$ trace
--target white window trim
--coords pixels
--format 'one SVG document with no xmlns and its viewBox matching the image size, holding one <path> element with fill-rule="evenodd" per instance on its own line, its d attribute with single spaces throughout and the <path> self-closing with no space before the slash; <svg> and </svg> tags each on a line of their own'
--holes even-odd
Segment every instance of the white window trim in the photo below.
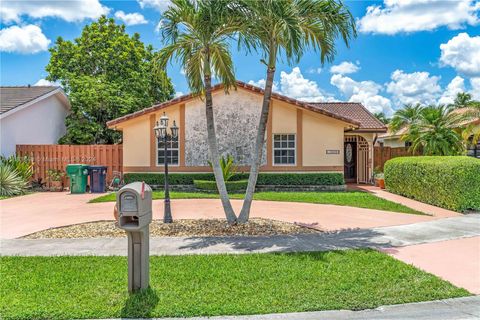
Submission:
<svg viewBox="0 0 480 320">
<path fill-rule="evenodd" d="M 272 166 L 280 167 L 287 166 L 292 167 L 297 165 L 296 159 L 297 161 L 297 140 L 296 133 L 273 133 L 272 136 Z M 275 143 L 274 136 L 276 135 L 294 135 L 294 141 L 295 145 L 294 150 L 294 163 L 292 164 L 275 164 L 275 150 L 274 141 Z"/>
<path fill-rule="evenodd" d="M 168 166 L 171 167 L 179 167 L 180 165 L 181 160 L 180 157 L 180 149 L 181 147 L 180 142 L 180 138 L 178 135 L 178 162 L 177 164 L 173 164 L 169 163 Z M 158 143 L 158 139 L 157 137 L 156 148 L 156 165 L 157 167 L 164 166 L 164 163 L 160 164 L 158 160 L 159 156 L 158 155 L 159 150 Z M 168 151 L 168 148 L 167 149 Z"/>
</svg>

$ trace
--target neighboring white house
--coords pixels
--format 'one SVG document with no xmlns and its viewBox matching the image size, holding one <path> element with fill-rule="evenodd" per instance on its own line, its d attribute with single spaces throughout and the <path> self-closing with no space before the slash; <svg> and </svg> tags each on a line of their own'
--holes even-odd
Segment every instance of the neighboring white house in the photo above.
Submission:
<svg viewBox="0 0 480 320">
<path fill-rule="evenodd" d="M 0 87 L 0 122 L 1 136 L 0 153 L 4 156 L 9 156 L 15 154 L 16 144 L 56 144 L 59 138 L 66 133 L 65 120 L 70 111 L 70 104 L 68 98 L 64 92 L 60 87 L 50 86 L 24 86 L 22 87 Z"/>
</svg>

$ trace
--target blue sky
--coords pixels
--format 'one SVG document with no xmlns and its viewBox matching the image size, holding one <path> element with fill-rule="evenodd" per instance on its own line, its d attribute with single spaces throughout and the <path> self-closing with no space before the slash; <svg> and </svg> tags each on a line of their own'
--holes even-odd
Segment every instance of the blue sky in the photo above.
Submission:
<svg viewBox="0 0 480 320">
<path fill-rule="evenodd" d="M 333 64 L 320 65 L 318 53 L 307 52 L 298 65 L 290 66 L 284 63 L 278 63 L 274 89 L 288 96 L 309 101 L 360 101 L 372 111 L 383 111 L 389 114 L 405 103 L 450 103 L 457 92 L 468 91 L 480 100 L 480 1 L 466 0 L 451 1 L 441 0 L 387 0 L 383 1 L 345 1 L 356 19 L 359 32 L 358 38 L 353 41 L 350 48 L 338 41 L 338 53 Z M 163 46 L 156 28 L 161 18 L 161 12 L 169 5 L 167 0 L 104 1 L 100 0 L 38 1 L 29 0 L 17 1 L 2 1 L 0 35 L 1 85 L 21 85 L 41 83 L 46 74 L 45 67 L 49 59 L 48 49 L 59 36 L 70 40 L 79 36 L 83 26 L 104 13 L 127 25 L 127 32 L 140 34 L 142 40 L 159 49 Z M 247 55 L 232 46 L 237 79 L 261 85 L 265 70 L 257 55 Z M 174 64 L 167 69 L 177 92 L 185 94 L 189 91 L 179 66 Z"/>
</svg>

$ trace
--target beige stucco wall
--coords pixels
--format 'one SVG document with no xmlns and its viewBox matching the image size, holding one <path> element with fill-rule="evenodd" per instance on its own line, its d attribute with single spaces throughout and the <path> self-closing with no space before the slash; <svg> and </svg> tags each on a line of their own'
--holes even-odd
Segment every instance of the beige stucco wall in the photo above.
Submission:
<svg viewBox="0 0 480 320">
<path fill-rule="evenodd" d="M 398 147 L 405 147 L 405 141 L 403 141 L 399 138 L 393 138 L 389 139 L 384 139 L 384 146 L 389 147 L 395 148 Z"/>
<path fill-rule="evenodd" d="M 286 103 L 282 101 L 278 101 L 274 100 L 272 106 L 273 104 L 272 113 L 272 134 L 286 133 L 291 134 L 297 134 L 297 111 L 295 107 Z"/>
<path fill-rule="evenodd" d="M 310 111 L 305 110 L 303 113 L 303 166 L 343 166 L 344 162 L 344 146 L 344 129 L 345 123 Z M 339 150 L 339 154 L 326 154 L 326 150 Z"/>
<path fill-rule="evenodd" d="M 150 166 L 150 137 L 152 128 L 150 126 L 149 115 L 145 115 L 122 124 L 123 132 L 123 166 Z"/>
</svg>

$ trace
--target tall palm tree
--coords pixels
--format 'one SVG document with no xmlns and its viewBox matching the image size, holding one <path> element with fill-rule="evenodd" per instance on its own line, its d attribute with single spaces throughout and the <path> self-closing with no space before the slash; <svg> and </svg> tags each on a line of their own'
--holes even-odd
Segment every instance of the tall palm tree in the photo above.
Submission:
<svg viewBox="0 0 480 320">
<path fill-rule="evenodd" d="M 340 1 L 332 0 L 238 0 L 238 7 L 244 8 L 247 30 L 240 35 L 240 42 L 248 49 L 260 50 L 263 56 L 262 63 L 266 65 L 266 79 L 264 93 L 255 146 L 255 151 L 252 155 L 249 179 L 244 201 L 238 220 L 242 223 L 248 221 L 256 183 L 261 162 L 273 83 L 278 58 L 283 55 L 288 63 L 298 62 L 306 49 L 311 48 L 320 51 L 320 62 L 332 61 L 336 53 L 335 40 L 340 37 L 348 47 L 351 38 L 356 36 L 355 22 L 349 10 Z"/>
<path fill-rule="evenodd" d="M 410 104 L 406 104 L 403 108 L 396 111 L 393 116 L 389 124 L 389 129 L 394 133 L 398 132 L 401 129 L 412 125 L 417 122 L 420 118 L 423 107 L 419 104 L 414 105 Z"/>
<path fill-rule="evenodd" d="M 447 106 L 432 106 L 422 108 L 418 121 L 410 125 L 407 132 L 402 138 L 412 142 L 411 150 L 414 152 L 421 149 L 424 155 L 441 155 L 445 156 L 458 155 L 462 154 L 465 150 L 464 140 L 461 131 L 458 129 L 465 120 L 465 115 L 454 112 L 454 108 Z"/>
<path fill-rule="evenodd" d="M 233 224 L 236 220 L 236 216 L 230 202 L 219 161 L 220 160 L 215 130 L 212 95 L 212 73 L 223 84 L 225 92 L 236 85 L 233 64 L 229 49 L 229 42 L 235 33 L 242 25 L 237 15 L 232 14 L 232 8 L 227 0 L 172 0 L 171 6 L 163 13 L 162 30 L 162 37 L 169 44 L 159 52 L 157 61 L 160 67 L 164 68 L 168 62 L 173 59 L 180 62 L 184 69 L 188 84 L 193 93 L 203 96 L 205 100 L 208 143 L 212 166 L 221 200 L 228 222 Z"/>
</svg>

